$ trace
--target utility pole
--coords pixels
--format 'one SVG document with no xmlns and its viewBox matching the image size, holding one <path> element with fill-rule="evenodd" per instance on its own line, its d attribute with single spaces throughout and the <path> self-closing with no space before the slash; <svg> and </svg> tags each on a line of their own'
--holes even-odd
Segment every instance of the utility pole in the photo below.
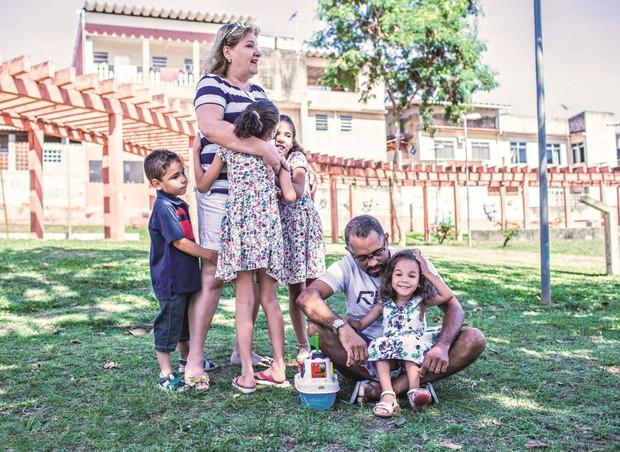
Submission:
<svg viewBox="0 0 620 452">
<path fill-rule="evenodd" d="M 544 83 L 543 76 L 543 56 L 541 10 L 541 0 L 534 0 L 535 30 L 535 50 L 536 72 L 537 98 L 538 138 L 538 151 L 539 163 L 538 170 L 539 184 L 540 218 L 540 243 L 541 265 L 541 299 L 546 304 L 551 304 L 550 271 L 549 232 L 548 210 L 546 136 Z"/>
</svg>

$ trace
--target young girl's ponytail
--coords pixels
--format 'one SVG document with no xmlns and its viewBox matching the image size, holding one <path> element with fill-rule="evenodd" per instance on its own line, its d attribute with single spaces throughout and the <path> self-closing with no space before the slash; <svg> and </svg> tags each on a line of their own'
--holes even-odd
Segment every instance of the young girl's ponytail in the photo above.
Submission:
<svg viewBox="0 0 620 452">
<path fill-rule="evenodd" d="M 238 116 L 234 123 L 234 131 L 235 135 L 241 138 L 256 137 L 261 138 L 265 138 L 268 133 L 273 131 L 277 127 L 279 119 L 279 112 L 276 106 L 271 102 L 267 100 L 259 100 L 248 105 L 244 111 Z"/>
</svg>

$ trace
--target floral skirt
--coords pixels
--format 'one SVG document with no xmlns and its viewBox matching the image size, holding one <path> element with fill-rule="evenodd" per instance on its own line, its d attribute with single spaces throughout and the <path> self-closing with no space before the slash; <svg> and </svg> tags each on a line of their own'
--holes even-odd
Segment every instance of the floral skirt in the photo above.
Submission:
<svg viewBox="0 0 620 452">
<path fill-rule="evenodd" d="M 371 342 L 368 349 L 368 361 L 396 360 L 411 361 L 421 365 L 424 360 L 425 353 L 433 347 L 437 341 L 441 332 L 441 328 L 429 328 L 421 335 L 415 333 L 385 336 L 379 337 Z"/>
</svg>

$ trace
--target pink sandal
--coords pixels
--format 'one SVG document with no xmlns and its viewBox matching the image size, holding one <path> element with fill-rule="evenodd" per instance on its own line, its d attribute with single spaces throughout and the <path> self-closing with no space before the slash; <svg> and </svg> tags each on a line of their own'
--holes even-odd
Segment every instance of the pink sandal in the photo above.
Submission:
<svg viewBox="0 0 620 452">
<path fill-rule="evenodd" d="M 411 407 L 414 411 L 422 412 L 432 401 L 432 397 L 429 390 L 425 388 L 415 388 L 411 389 L 407 392 L 407 396 Z"/>
</svg>

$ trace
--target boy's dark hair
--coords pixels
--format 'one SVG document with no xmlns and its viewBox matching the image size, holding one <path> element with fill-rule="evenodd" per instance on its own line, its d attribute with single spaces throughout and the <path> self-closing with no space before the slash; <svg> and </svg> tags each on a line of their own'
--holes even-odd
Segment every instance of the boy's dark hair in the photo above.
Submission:
<svg viewBox="0 0 620 452">
<path fill-rule="evenodd" d="M 234 123 L 234 134 L 240 138 L 257 137 L 262 139 L 271 131 L 275 130 L 279 122 L 280 115 L 276 106 L 270 100 L 259 100 L 248 105 L 244 111 L 238 116 Z"/>
<path fill-rule="evenodd" d="M 298 142 L 296 138 L 297 134 L 296 133 L 296 127 L 292 119 L 287 115 L 283 114 L 281 115 L 280 116 L 280 121 L 283 121 L 288 123 L 292 130 L 293 134 L 293 143 L 289 153 L 296 152 L 300 152 L 305 155 L 305 152 L 303 148 Z"/>
<path fill-rule="evenodd" d="M 362 238 L 366 238 L 373 230 L 377 233 L 380 239 L 385 238 L 385 233 L 381 225 L 377 219 L 370 215 L 360 215 L 351 219 L 346 226 L 344 231 L 345 243 L 348 248 L 350 245 L 350 240 L 351 236 Z"/>
<path fill-rule="evenodd" d="M 144 171 L 149 182 L 153 179 L 161 180 L 167 169 L 173 160 L 182 163 L 181 157 L 177 154 L 175 152 L 164 149 L 157 149 L 148 154 L 144 161 Z"/>
<path fill-rule="evenodd" d="M 408 260 L 415 261 L 418 265 L 420 275 L 417 289 L 415 290 L 414 295 L 422 295 L 424 299 L 432 295 L 433 287 L 422 274 L 417 256 L 412 250 L 401 250 L 393 255 L 388 262 L 383 274 L 383 282 L 381 286 L 379 297 L 380 302 L 383 302 L 389 299 L 395 300 L 396 295 L 392 285 L 392 278 L 396 264 L 401 260 Z"/>
</svg>

